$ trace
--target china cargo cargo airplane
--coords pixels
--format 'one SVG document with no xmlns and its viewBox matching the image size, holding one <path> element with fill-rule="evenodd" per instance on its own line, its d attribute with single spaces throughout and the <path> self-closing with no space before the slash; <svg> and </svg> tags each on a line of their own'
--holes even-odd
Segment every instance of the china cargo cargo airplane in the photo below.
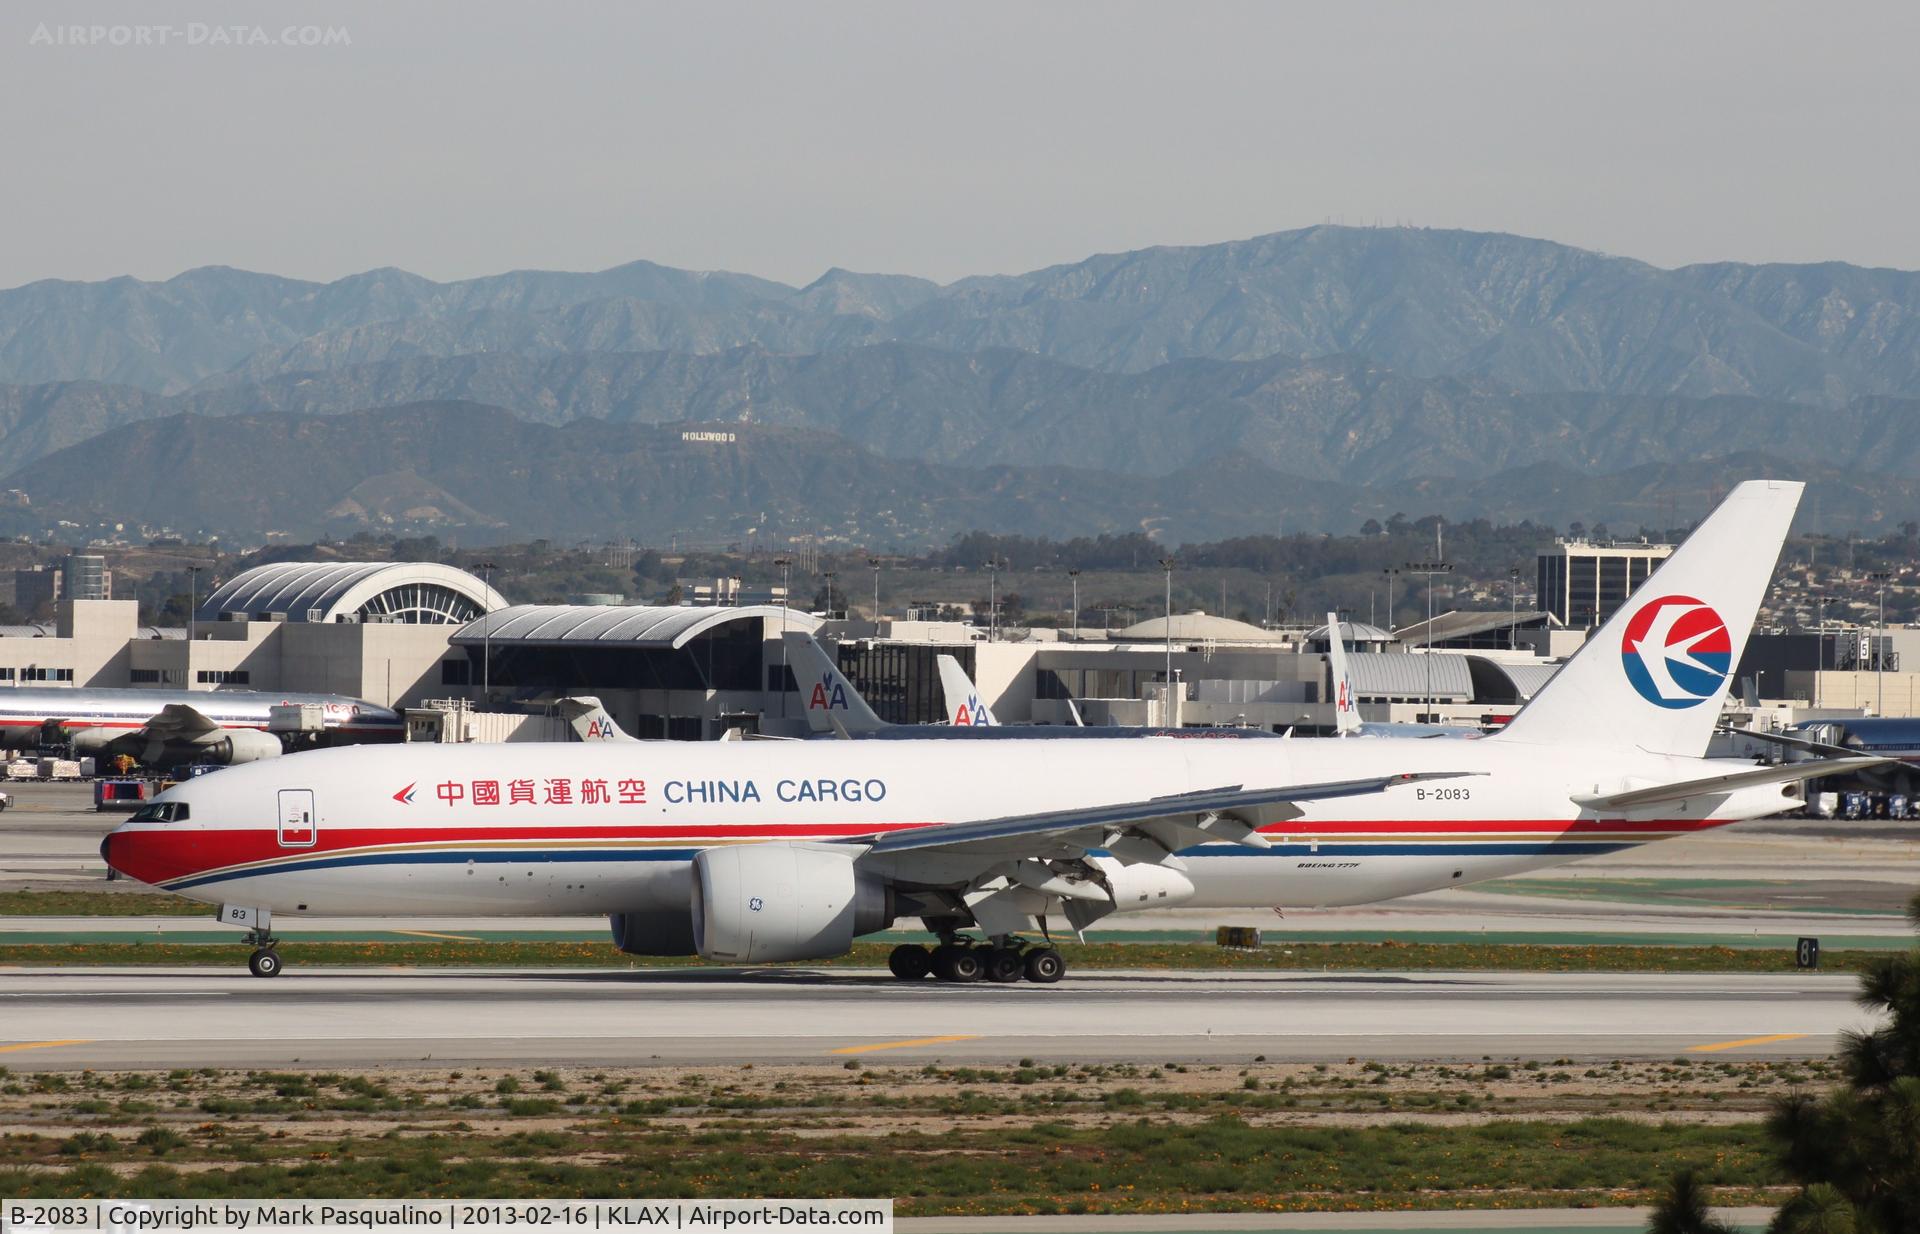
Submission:
<svg viewBox="0 0 1920 1234">
<path fill-rule="evenodd" d="M 831 958 L 900 918 L 918 918 L 943 941 L 895 947 L 889 965 L 899 978 L 1056 982 L 1065 970 L 1060 952 L 1021 934 L 1054 914 L 1080 929 L 1108 914 L 1182 904 L 1203 907 L 1329 906 L 1371 902 L 1519 873 L 1794 807 L 1801 779 L 1876 762 L 1866 758 L 1738 769 L 1703 758 L 1737 654 L 1753 621 L 1803 486 L 1762 480 L 1741 485 L 1504 729 L 1487 739 L 1230 742 L 1041 740 L 388 746 L 320 751 L 221 772 L 171 788 L 107 837 L 102 854 L 122 874 L 214 905 L 227 922 L 251 926 L 254 973 L 279 972 L 270 930 L 272 914 L 607 914 L 619 949 L 740 964 Z"/>
<path fill-rule="evenodd" d="M 1108 726 L 1001 725 L 978 700 L 978 695 L 952 657 L 940 656 L 943 691 L 950 709 L 950 723 L 922 725 L 894 724 L 881 719 L 829 658 L 810 633 L 787 633 L 785 643 L 811 735 L 874 740 L 1025 740 L 1132 739 L 1154 735 L 1189 740 L 1278 738 L 1264 729 L 1215 727 L 1167 728 Z M 952 711 L 948 665 L 965 685 L 972 699 L 967 714 Z"/>
<path fill-rule="evenodd" d="M 403 718 L 388 708 L 339 695 L 270 693 L 261 691 L 171 691 L 107 688 L 83 689 L 0 688 L 0 743 L 13 748 L 33 748 L 50 737 L 70 743 L 76 756 L 100 758 L 126 754 L 149 767 L 168 767 L 189 763 L 238 764 L 281 755 L 283 741 L 268 731 L 273 706 L 310 705 L 320 707 L 324 734 L 348 736 L 357 741 L 400 741 L 404 734 Z"/>
</svg>

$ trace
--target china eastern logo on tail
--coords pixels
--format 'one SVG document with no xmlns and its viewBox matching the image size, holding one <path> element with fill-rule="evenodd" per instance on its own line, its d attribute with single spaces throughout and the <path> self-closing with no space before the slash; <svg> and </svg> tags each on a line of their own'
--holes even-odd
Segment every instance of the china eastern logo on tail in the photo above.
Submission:
<svg viewBox="0 0 1920 1234">
<path fill-rule="evenodd" d="M 1694 598 L 1676 595 L 1658 598 L 1643 605 L 1626 626 L 1621 648 L 1625 672 L 1634 689 L 1649 702 L 1667 709 L 1685 709 L 1721 696 L 1731 671 L 1731 640 L 1723 618 L 1713 608 Z"/>
</svg>

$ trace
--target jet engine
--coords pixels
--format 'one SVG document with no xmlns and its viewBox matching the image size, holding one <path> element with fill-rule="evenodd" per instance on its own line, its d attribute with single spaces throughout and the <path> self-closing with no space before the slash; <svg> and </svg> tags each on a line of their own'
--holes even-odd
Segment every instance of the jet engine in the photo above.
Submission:
<svg viewBox="0 0 1920 1234">
<path fill-rule="evenodd" d="M 229 729 L 200 744 L 195 756 L 207 762 L 234 765 L 280 756 L 284 751 L 281 741 L 276 735 L 249 729 Z"/>
<path fill-rule="evenodd" d="M 647 956 L 687 956 L 696 954 L 693 921 L 684 909 L 671 909 L 610 914 L 609 922 L 615 946 L 624 953 Z"/>
<path fill-rule="evenodd" d="M 88 727 L 72 730 L 60 738 L 69 744 L 75 757 L 100 756 L 115 740 L 125 737 L 125 732 L 103 727 Z M 46 741 L 43 735 L 43 744 L 55 744 Z"/>
<path fill-rule="evenodd" d="M 854 854 L 830 847 L 782 843 L 765 843 L 706 849 L 693 860 L 692 926 L 694 947 L 704 959 L 748 963 L 831 958 L 846 953 L 855 937 L 885 929 L 896 916 L 892 889 L 855 871 Z"/>
</svg>

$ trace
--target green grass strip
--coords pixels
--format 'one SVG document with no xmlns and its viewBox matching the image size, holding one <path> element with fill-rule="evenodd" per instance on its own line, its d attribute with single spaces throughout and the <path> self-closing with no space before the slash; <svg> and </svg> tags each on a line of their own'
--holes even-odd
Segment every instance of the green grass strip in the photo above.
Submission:
<svg viewBox="0 0 1920 1234">
<path fill-rule="evenodd" d="M 1204 944 L 1062 944 L 1069 969 L 1089 970 L 1146 968 L 1235 971 L 1379 971 L 1424 970 L 1783 973 L 1796 972 L 1791 952 L 1714 947 L 1557 946 L 1389 943 L 1293 943 L 1240 952 Z M 708 967 L 696 957 L 630 957 L 601 942 L 537 941 L 476 941 L 360 942 L 289 940 L 279 950 L 287 966 L 459 966 L 517 968 L 569 967 L 648 968 Z M 240 964 L 246 949 L 237 935 L 231 947 L 160 941 L 0 944 L 0 965 L 35 967 L 142 965 L 220 967 Z M 858 942 L 847 956 L 810 962 L 799 967 L 883 967 L 891 944 Z M 1873 953 L 1838 950 L 1822 954 L 1823 970 L 1858 971 Z"/>
</svg>

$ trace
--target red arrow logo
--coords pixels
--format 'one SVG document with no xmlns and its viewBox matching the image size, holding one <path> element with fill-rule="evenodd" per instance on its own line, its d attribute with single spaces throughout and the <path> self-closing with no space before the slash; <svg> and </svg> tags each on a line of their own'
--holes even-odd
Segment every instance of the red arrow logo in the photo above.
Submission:
<svg viewBox="0 0 1920 1234">
<path fill-rule="evenodd" d="M 412 804 L 416 787 L 415 783 L 410 783 L 407 787 L 393 794 L 393 799 L 403 804 Z"/>
</svg>

